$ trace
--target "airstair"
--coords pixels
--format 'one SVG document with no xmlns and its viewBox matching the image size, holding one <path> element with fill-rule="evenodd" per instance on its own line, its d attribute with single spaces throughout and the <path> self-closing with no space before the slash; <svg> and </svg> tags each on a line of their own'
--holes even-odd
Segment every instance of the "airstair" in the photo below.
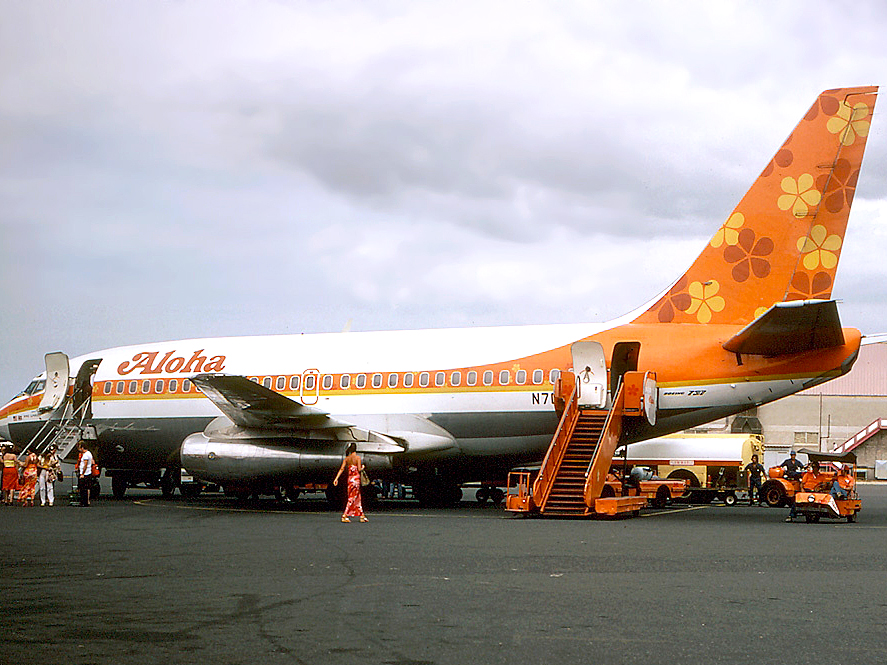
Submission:
<svg viewBox="0 0 887 665">
<path fill-rule="evenodd" d="M 603 496 L 615 451 L 621 439 L 624 418 L 651 417 L 655 412 L 655 376 L 650 372 L 627 371 L 622 375 L 611 401 L 606 390 L 606 367 L 600 360 L 595 382 L 593 363 L 584 364 L 574 348 L 574 367 L 585 367 L 580 372 L 563 374 L 556 388 L 555 402 L 564 406 L 560 422 L 537 475 L 533 470 L 514 470 L 509 476 L 506 509 L 514 512 L 563 517 L 587 517 L 597 515 L 637 514 L 647 501 L 645 496 L 625 496 L 626 492 L 609 492 L 612 496 Z"/>
</svg>

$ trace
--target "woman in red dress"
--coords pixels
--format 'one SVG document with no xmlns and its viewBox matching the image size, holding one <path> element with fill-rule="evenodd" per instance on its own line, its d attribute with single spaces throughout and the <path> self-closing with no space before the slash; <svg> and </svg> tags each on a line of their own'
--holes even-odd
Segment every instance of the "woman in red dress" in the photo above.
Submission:
<svg viewBox="0 0 887 665">
<path fill-rule="evenodd" d="M 369 522 L 362 509 L 361 494 L 361 472 L 364 468 L 362 460 L 356 453 L 356 443 L 350 443 L 347 448 L 346 455 L 332 484 L 337 485 L 342 473 L 347 469 L 347 501 L 344 512 L 341 518 L 343 522 L 350 522 L 350 517 L 359 517 L 360 522 Z"/>
<path fill-rule="evenodd" d="M 37 456 L 31 451 L 26 459 L 22 474 L 22 481 L 19 496 L 22 505 L 33 506 L 36 492 L 39 468 L 37 462 Z"/>
<path fill-rule="evenodd" d="M 2 454 L 3 467 L 2 474 L 3 504 L 12 506 L 14 498 L 14 492 L 19 489 L 19 472 L 17 459 L 15 454 L 10 451 L 10 444 L 3 445 L 3 456 Z"/>
</svg>

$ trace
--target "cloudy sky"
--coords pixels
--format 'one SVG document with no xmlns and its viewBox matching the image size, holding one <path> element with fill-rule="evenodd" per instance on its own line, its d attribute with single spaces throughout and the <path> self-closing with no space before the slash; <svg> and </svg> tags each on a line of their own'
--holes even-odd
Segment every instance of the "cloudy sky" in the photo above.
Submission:
<svg viewBox="0 0 887 665">
<path fill-rule="evenodd" d="M 655 295 L 685 270 L 822 89 L 887 83 L 887 6 L 872 2 L 513 2 L 181 1 L 75 2 L 0 0 L 0 398 L 11 397 L 42 369 L 44 352 L 60 349 L 72 356 L 111 346 L 186 337 L 335 331 L 360 330 L 597 321 L 621 315 Z M 844 323 L 872 333 L 887 329 L 887 130 L 883 100 L 872 127 L 835 291 Z"/>
</svg>

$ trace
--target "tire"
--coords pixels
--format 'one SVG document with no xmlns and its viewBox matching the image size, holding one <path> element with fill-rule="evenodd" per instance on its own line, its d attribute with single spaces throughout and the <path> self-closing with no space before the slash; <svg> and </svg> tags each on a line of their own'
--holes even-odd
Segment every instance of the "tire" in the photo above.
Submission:
<svg viewBox="0 0 887 665">
<path fill-rule="evenodd" d="M 786 499 L 785 491 L 780 483 L 773 481 L 767 481 L 763 486 L 760 491 L 759 497 L 770 507 L 777 507 L 785 505 Z"/>
<path fill-rule="evenodd" d="M 605 485 L 601 492 L 600 498 L 611 498 L 615 497 L 615 490 L 610 485 Z"/>
<path fill-rule="evenodd" d="M 484 505 L 490 496 L 489 491 L 484 487 L 482 487 L 476 491 L 475 497 L 477 502 Z"/>
<path fill-rule="evenodd" d="M 724 497 L 724 501 L 725 505 L 730 506 L 734 506 L 737 502 L 737 498 L 735 493 L 729 492 Z"/>
<path fill-rule="evenodd" d="M 652 499 L 651 503 L 654 508 L 665 508 L 667 504 L 670 497 L 670 492 L 666 486 L 661 486 L 657 489 L 656 496 Z"/>
<path fill-rule="evenodd" d="M 180 486 L 180 491 L 183 497 L 187 499 L 191 499 L 196 498 L 200 494 L 202 490 L 202 485 L 198 482 L 193 483 L 187 483 Z"/>
<path fill-rule="evenodd" d="M 128 479 L 126 475 L 118 473 L 112 476 L 111 479 L 112 493 L 114 498 L 119 500 L 124 498 L 128 485 Z"/>
<path fill-rule="evenodd" d="M 688 469 L 676 469 L 670 473 L 667 477 L 668 480 L 684 480 L 688 481 L 688 489 L 701 487 L 699 479 L 693 472 Z"/>
<path fill-rule="evenodd" d="M 856 520 L 856 514 L 855 512 L 846 516 L 846 519 L 848 523 L 854 523 Z"/>
<path fill-rule="evenodd" d="M 505 497 L 505 494 L 503 490 L 499 488 L 493 488 L 490 492 L 490 497 L 493 504 L 497 506 L 501 505 Z"/>
</svg>

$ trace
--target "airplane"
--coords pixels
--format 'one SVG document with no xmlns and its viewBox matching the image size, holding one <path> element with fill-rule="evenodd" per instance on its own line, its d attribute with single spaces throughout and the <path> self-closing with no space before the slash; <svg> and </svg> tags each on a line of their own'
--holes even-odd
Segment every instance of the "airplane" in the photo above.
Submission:
<svg viewBox="0 0 887 665">
<path fill-rule="evenodd" d="M 862 334 L 854 328 L 842 328 L 832 290 L 877 95 L 877 86 L 826 90 L 817 99 L 686 272 L 648 303 L 611 322 L 478 328 L 189 339 L 109 348 L 70 359 L 61 352 L 46 354 L 46 370 L 0 410 L 0 434 L 22 447 L 38 447 L 64 436 L 86 438 L 120 497 L 129 485 L 154 479 L 170 490 L 180 471 L 242 497 L 331 480 L 349 442 L 356 442 L 373 477 L 409 483 L 424 505 L 449 505 L 458 500 L 463 482 L 504 478 L 511 467 L 540 461 L 558 424 L 553 391 L 561 372 L 592 386 L 599 406 L 606 407 L 625 371 L 652 371 L 656 377 L 647 400 L 647 416 L 625 427 L 620 445 L 677 432 L 770 402 L 847 373 L 858 355 Z"/>
</svg>

